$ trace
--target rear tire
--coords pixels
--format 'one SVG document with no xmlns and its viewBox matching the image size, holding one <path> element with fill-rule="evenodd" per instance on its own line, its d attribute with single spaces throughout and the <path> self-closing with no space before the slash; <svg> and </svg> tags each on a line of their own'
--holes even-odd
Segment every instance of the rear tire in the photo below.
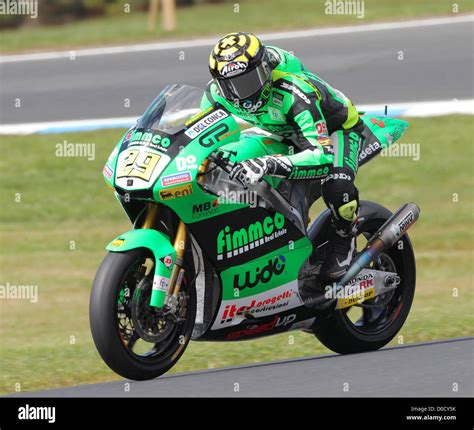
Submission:
<svg viewBox="0 0 474 430">
<path fill-rule="evenodd" d="M 143 261 L 154 258 L 147 249 L 137 249 L 117 254 L 110 252 L 104 259 L 94 280 L 90 298 L 90 323 L 92 335 L 98 351 L 104 361 L 113 371 L 126 378 L 134 380 L 147 380 L 155 378 L 166 372 L 177 363 L 186 348 L 191 336 L 194 326 L 196 307 L 196 295 L 194 286 L 188 287 L 183 281 L 182 288 L 186 293 L 186 309 L 185 320 L 170 329 L 166 329 L 167 337 L 157 344 L 147 343 L 139 337 L 133 325 L 132 317 L 126 306 L 132 306 L 134 290 L 139 284 L 139 273 L 135 276 L 132 271 L 140 266 Z M 140 346 L 151 349 L 142 354 L 136 353 L 132 350 L 137 341 L 141 342 Z M 124 285 L 129 289 L 128 298 L 124 298 Z M 149 309 L 141 309 L 141 314 L 146 315 Z M 145 277 L 142 273 L 141 281 Z M 153 308 L 151 314 L 157 309 Z"/>
<path fill-rule="evenodd" d="M 398 274 L 401 278 L 401 282 L 387 305 L 381 314 L 373 323 L 369 324 L 370 318 L 364 314 L 359 321 L 352 322 L 347 315 L 350 308 L 337 310 L 327 315 L 321 315 L 313 328 L 313 332 L 320 342 L 336 353 L 345 354 L 377 350 L 389 343 L 400 330 L 409 314 L 415 292 L 416 278 L 416 269 L 414 253 L 408 235 L 404 235 L 392 248 L 382 253 L 390 257 L 385 259 L 394 263 Z M 358 235 L 364 232 L 369 236 L 373 233 L 391 216 L 386 209 L 381 207 L 375 217 L 366 219 L 360 224 Z M 363 321 L 367 321 L 366 328 Z"/>
</svg>

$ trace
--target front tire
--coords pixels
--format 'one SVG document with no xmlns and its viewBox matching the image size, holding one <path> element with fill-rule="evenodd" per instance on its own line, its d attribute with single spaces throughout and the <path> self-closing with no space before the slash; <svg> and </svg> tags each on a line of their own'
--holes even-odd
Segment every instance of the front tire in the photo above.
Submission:
<svg viewBox="0 0 474 430">
<path fill-rule="evenodd" d="M 134 380 L 148 380 L 158 377 L 175 365 L 184 352 L 191 337 L 194 325 L 196 308 L 196 296 L 194 287 L 182 282 L 182 300 L 185 304 L 180 321 L 174 323 L 161 311 L 148 306 L 148 300 L 143 300 L 143 296 L 151 293 L 151 275 L 145 273 L 145 264 L 154 264 L 153 257 L 148 250 L 143 248 L 120 253 L 110 252 L 104 259 L 95 277 L 90 298 L 90 325 L 93 338 L 98 351 L 104 361 L 113 371 L 126 378 Z M 141 338 L 134 326 L 138 314 L 144 323 L 140 328 Z M 141 306 L 138 312 L 134 309 Z"/>
<path fill-rule="evenodd" d="M 400 330 L 409 314 L 415 292 L 416 278 L 416 269 L 413 249 L 408 235 L 405 235 L 388 250 L 384 251 L 376 262 L 372 264 L 373 269 L 393 271 L 397 272 L 402 281 L 384 306 L 369 308 L 360 307 L 363 315 L 358 318 L 351 317 L 350 313 L 356 306 L 349 308 L 334 311 L 317 319 L 313 332 L 320 342 L 333 351 L 342 354 L 356 353 L 377 350 L 389 343 Z M 379 212 L 373 217 L 364 220 L 359 227 L 358 236 L 363 235 L 367 240 L 390 216 L 389 211 L 381 207 Z M 374 304 L 377 298 L 366 302 Z"/>
</svg>

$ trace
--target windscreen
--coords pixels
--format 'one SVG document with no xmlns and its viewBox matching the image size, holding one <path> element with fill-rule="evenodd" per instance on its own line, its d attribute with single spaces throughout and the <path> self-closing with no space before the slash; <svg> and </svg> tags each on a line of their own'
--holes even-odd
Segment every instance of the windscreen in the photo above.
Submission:
<svg viewBox="0 0 474 430">
<path fill-rule="evenodd" d="M 204 91 L 198 88 L 185 85 L 173 84 L 175 85 L 168 85 L 157 97 L 151 104 L 139 120 L 135 128 L 161 131 L 171 135 L 175 134 L 182 130 L 185 126 L 185 122 L 192 116 L 200 111 L 200 107 Z"/>
</svg>

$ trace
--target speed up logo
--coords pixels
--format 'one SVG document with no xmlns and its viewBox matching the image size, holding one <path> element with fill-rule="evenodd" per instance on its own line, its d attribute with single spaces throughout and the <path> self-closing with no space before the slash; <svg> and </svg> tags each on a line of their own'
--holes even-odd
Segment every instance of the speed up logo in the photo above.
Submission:
<svg viewBox="0 0 474 430">
<path fill-rule="evenodd" d="M 267 323 L 258 324 L 251 326 L 245 328 L 245 329 L 229 333 L 226 338 L 230 340 L 233 340 L 244 337 L 249 337 L 272 331 L 274 329 L 280 327 L 285 327 L 293 323 L 297 317 L 296 314 L 291 314 L 283 316 L 276 315 L 271 322 Z"/>
</svg>

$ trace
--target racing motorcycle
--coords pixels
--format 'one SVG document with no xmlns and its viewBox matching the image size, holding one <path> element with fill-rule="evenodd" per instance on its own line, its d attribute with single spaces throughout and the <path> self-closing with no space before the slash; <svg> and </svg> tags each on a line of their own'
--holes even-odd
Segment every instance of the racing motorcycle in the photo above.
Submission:
<svg viewBox="0 0 474 430">
<path fill-rule="evenodd" d="M 133 229 L 116 237 L 105 247 L 108 251 L 95 277 L 90 298 L 90 325 L 97 351 L 112 370 L 128 379 L 147 380 L 163 374 L 177 363 L 190 341 L 226 341 L 245 340 L 297 330 L 313 334 L 328 348 L 340 354 L 376 350 L 387 344 L 401 328 L 409 313 L 415 290 L 415 261 L 413 248 L 406 232 L 418 219 L 420 209 L 413 203 L 404 204 L 394 214 L 375 202 L 361 201 L 358 226 L 358 251 L 343 278 L 335 285 L 324 285 L 317 277 L 326 252 L 330 210 L 326 210 L 311 222 L 308 209 L 321 195 L 321 181 L 327 173 L 316 167 L 311 179 L 287 180 L 271 177 L 247 188 L 228 178 L 233 164 L 241 160 L 272 154 L 287 154 L 289 146 L 275 136 L 250 128 L 243 131 L 232 115 L 218 105 L 201 111 L 200 106 L 204 91 L 185 85 L 169 85 L 163 90 L 131 129 L 127 131 L 110 155 L 103 169 L 103 175 L 133 225 Z M 361 167 L 402 135 L 408 124 L 400 119 L 362 115 L 361 119 L 370 127 L 372 137 L 365 140 L 359 154 Z"/>
</svg>

